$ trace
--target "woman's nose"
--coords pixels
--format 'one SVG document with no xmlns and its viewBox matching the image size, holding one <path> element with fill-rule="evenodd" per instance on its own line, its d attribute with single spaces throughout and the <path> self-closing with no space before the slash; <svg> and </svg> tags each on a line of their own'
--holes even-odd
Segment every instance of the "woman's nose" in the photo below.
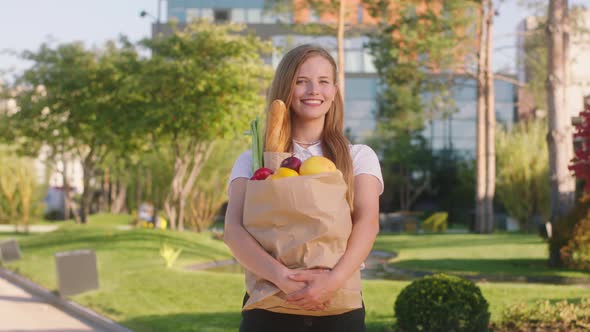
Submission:
<svg viewBox="0 0 590 332">
<path fill-rule="evenodd" d="M 308 87 L 308 94 L 312 95 L 316 95 L 319 94 L 319 83 L 309 82 Z"/>
</svg>

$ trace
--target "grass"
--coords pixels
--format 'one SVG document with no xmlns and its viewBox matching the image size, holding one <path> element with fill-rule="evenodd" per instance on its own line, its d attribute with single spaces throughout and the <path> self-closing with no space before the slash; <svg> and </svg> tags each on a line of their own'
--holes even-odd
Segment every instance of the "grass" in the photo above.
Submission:
<svg viewBox="0 0 590 332">
<path fill-rule="evenodd" d="M 505 233 L 488 235 L 466 234 L 432 234 L 410 235 L 380 235 L 376 241 L 375 248 L 380 250 L 396 252 L 400 255 L 391 261 L 391 266 L 408 270 L 442 272 L 454 274 L 473 275 L 543 277 L 563 277 L 586 278 L 590 284 L 590 273 L 565 269 L 550 269 L 547 265 L 547 244 L 538 235 Z"/>
<path fill-rule="evenodd" d="M 230 258 L 230 252 L 222 242 L 212 238 L 211 234 L 181 233 L 142 229 L 123 231 L 105 225 L 95 219 L 85 226 L 66 224 L 59 230 L 51 233 L 22 236 L 19 240 L 23 255 L 23 260 L 8 264 L 9 268 L 52 290 L 56 288 L 54 261 L 53 256 L 55 252 L 87 248 L 93 249 L 97 252 L 100 289 L 71 297 L 75 301 L 115 320 L 135 331 L 204 331 L 209 332 L 236 331 L 239 324 L 241 303 L 244 292 L 244 280 L 241 274 L 187 271 L 182 267 L 199 262 Z M 576 286 L 556 286 L 533 284 L 513 284 L 483 283 L 479 286 L 491 305 L 492 319 L 498 321 L 502 310 L 509 305 L 523 302 L 532 303 L 540 299 L 577 301 L 590 295 L 590 289 Z M 402 281 L 368 280 L 363 282 L 363 292 L 367 310 L 367 324 L 370 332 L 380 332 L 394 324 L 393 304 L 397 295 L 409 282 Z M 159 255 L 159 249 L 163 242 L 184 250 L 173 269 L 165 269 L 163 260 Z M 412 248 L 410 239 L 415 238 L 417 248 L 428 249 L 419 236 L 386 236 L 379 237 L 378 248 L 395 243 L 400 244 L 405 237 L 406 251 Z M 472 235 L 460 235 L 453 240 L 459 244 L 463 238 L 468 251 Z M 447 236 L 431 236 L 431 242 L 445 243 Z"/>
</svg>

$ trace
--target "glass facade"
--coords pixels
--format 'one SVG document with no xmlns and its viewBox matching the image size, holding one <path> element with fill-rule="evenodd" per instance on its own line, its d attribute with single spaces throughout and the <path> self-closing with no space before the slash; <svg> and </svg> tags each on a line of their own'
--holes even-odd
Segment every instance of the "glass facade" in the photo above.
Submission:
<svg viewBox="0 0 590 332">
<path fill-rule="evenodd" d="M 264 11 L 264 0 L 168 0 L 168 20 L 175 20 L 179 22 L 189 22 L 193 20 L 200 19 L 208 20 L 216 22 L 225 22 L 257 24 L 273 24 L 279 22 L 292 22 L 292 19 L 286 15 L 274 15 Z"/>
<path fill-rule="evenodd" d="M 476 104 L 477 92 L 476 81 L 472 79 L 458 79 L 455 83 L 452 93 L 454 97 L 455 106 L 457 110 L 451 114 L 445 117 L 440 116 L 429 122 L 424 129 L 423 134 L 429 141 L 433 150 L 451 149 L 457 151 L 465 156 L 474 158 L 476 149 L 476 131 L 477 119 L 476 112 L 477 102 Z M 517 112 L 517 87 L 512 84 L 505 81 L 496 80 L 494 84 L 495 106 L 496 125 L 510 128 L 517 120 L 516 116 Z"/>
</svg>

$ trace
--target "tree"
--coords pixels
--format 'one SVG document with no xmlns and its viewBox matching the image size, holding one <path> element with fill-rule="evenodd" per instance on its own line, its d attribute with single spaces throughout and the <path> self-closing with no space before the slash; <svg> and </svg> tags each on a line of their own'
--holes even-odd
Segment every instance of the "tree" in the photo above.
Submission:
<svg viewBox="0 0 590 332">
<path fill-rule="evenodd" d="M 347 0 L 307 0 L 297 1 L 271 0 L 265 2 L 267 9 L 273 12 L 281 14 L 286 13 L 296 13 L 300 11 L 309 10 L 320 16 L 324 15 L 337 13 L 335 27 L 331 24 L 323 23 L 319 24 L 295 25 L 294 30 L 300 33 L 315 35 L 336 35 L 337 45 L 337 49 L 338 83 L 338 87 L 343 99 L 345 95 L 345 78 L 344 45 L 345 23 L 348 17 L 347 4 Z"/>
<path fill-rule="evenodd" d="M 546 33 L 547 25 L 548 1 L 544 0 L 526 0 L 521 5 L 526 5 L 533 10 L 534 19 L 532 24 L 522 37 L 524 42 L 524 51 L 522 60 L 522 65 L 524 69 L 526 84 L 523 88 L 532 96 L 533 108 L 541 110 L 547 111 L 547 91 L 546 84 L 548 64 L 547 65 L 548 45 L 548 41 Z M 579 5 L 573 5 L 569 12 L 570 29 L 575 38 L 579 38 L 590 32 L 585 26 L 584 17 L 584 7 Z"/>
<path fill-rule="evenodd" d="M 215 139 L 224 137 L 241 135 L 254 115 L 262 110 L 264 102 L 261 86 L 265 87 L 270 77 L 270 69 L 262 63 L 261 54 L 270 52 L 270 46 L 251 35 L 243 36 L 238 34 L 242 29 L 232 25 L 217 26 L 204 22 L 198 22 L 180 30 L 174 27 L 171 36 L 141 41 L 153 55 L 143 63 L 143 81 L 142 92 L 147 101 L 144 106 L 144 115 L 148 118 L 154 133 L 153 137 L 156 144 L 169 146 L 174 162 L 174 173 L 164 207 L 172 228 L 183 231 L 187 207 L 187 201 L 203 167 L 215 147 Z"/>
<path fill-rule="evenodd" d="M 419 138 L 426 121 L 436 116 L 446 116 L 454 110 L 449 88 L 453 83 L 458 58 L 463 59 L 467 27 L 470 23 L 469 19 L 460 19 L 462 13 L 470 10 L 470 2 L 438 2 L 431 6 L 418 6 L 415 1 L 365 1 L 369 12 L 381 22 L 376 32 L 370 35 L 369 49 L 374 58 L 379 78 L 384 88 L 379 92 L 377 118 L 378 127 L 377 132 L 383 144 L 396 145 L 406 141 L 405 148 L 416 150 L 409 155 L 420 155 L 423 151 Z M 415 168 L 403 167 L 398 169 L 400 175 L 407 178 L 406 183 L 414 183 L 414 188 L 410 186 L 402 187 L 407 192 L 399 195 L 404 207 L 409 207 L 415 199 L 408 199 L 421 188 L 428 188 L 430 177 Z M 414 177 L 418 174 L 423 174 L 421 182 L 417 184 Z M 383 147 L 380 152 L 394 151 Z M 408 158 L 408 166 L 415 165 Z M 389 158 L 384 155 L 384 160 Z"/>
<path fill-rule="evenodd" d="M 139 102 L 137 92 L 140 84 L 133 73 L 138 67 L 138 56 L 134 47 L 126 40 L 122 38 L 120 46 L 113 42 L 108 42 L 103 50 L 88 50 L 80 43 L 61 44 L 54 48 L 44 43 L 36 52 L 27 51 L 22 54 L 23 58 L 33 62 L 32 67 L 24 71 L 15 82 L 14 95 L 19 111 L 6 118 L 14 130 L 14 134 L 21 151 L 37 155 L 42 146 L 49 148 L 51 156 L 66 155 L 73 156 L 82 162 L 84 188 L 81 201 L 81 223 L 86 222 L 93 191 L 91 181 L 98 166 L 111 151 L 133 150 L 139 136 L 145 131 L 137 126 L 142 123 L 142 116 L 138 108 Z"/>
<path fill-rule="evenodd" d="M 217 140 L 215 144 L 217 148 L 212 152 L 210 157 L 206 162 L 202 170 L 202 176 L 199 177 L 191 191 L 190 198 L 187 204 L 187 222 L 193 230 L 199 232 L 205 230 L 215 222 L 216 217 L 220 215 L 220 210 L 223 204 L 228 199 L 227 184 L 234 163 L 236 159 L 240 154 L 251 146 L 247 140 L 226 139 Z"/>
<path fill-rule="evenodd" d="M 16 154 L 13 147 L 0 144 L 0 221 L 5 222 L 14 223 L 16 231 L 19 231 L 18 225 L 24 226 L 24 232 L 28 232 L 28 228 L 31 216 L 38 215 L 40 198 L 38 192 L 42 186 L 37 183 L 32 161 L 31 158 L 23 157 Z"/>
<path fill-rule="evenodd" d="M 541 216 L 545 219 L 549 217 L 549 185 L 546 180 L 548 175 L 548 157 L 546 137 L 547 125 L 546 120 L 530 120 L 530 121 L 518 123 L 510 130 L 499 128 L 496 137 L 498 174 L 497 185 L 498 199 L 506 209 L 509 215 L 517 219 L 524 230 L 529 226 L 533 216 Z"/>
<path fill-rule="evenodd" d="M 551 205 L 551 221 L 554 223 L 569 212 L 574 205 L 575 181 L 568 169 L 568 164 L 573 156 L 573 148 L 572 131 L 570 121 L 570 111 L 568 107 L 567 90 L 569 79 L 569 9 L 567 0 L 550 0 L 549 5 L 547 27 L 546 31 L 549 42 L 548 53 L 548 74 L 546 86 L 547 90 L 547 100 L 549 120 L 549 131 L 547 137 L 549 149 L 549 158 L 550 170 L 549 174 Z M 550 264 L 559 265 L 560 260 L 559 253 L 553 249 L 550 253 Z"/>
<path fill-rule="evenodd" d="M 477 185 L 476 194 L 476 210 L 475 231 L 481 233 L 491 233 L 494 225 L 494 208 L 493 201 L 495 189 L 495 138 L 494 77 L 492 63 L 493 18 L 495 14 L 493 0 L 484 0 L 479 3 L 478 39 L 477 64 L 477 137 L 476 154 L 477 172 L 476 181 Z"/>
<path fill-rule="evenodd" d="M 392 205 L 404 211 L 410 211 L 420 196 L 432 190 L 430 172 L 434 160 L 428 144 L 424 137 L 419 133 L 415 131 L 414 136 L 404 135 L 399 135 L 394 138 L 383 139 L 383 136 L 371 140 L 369 144 L 382 156 L 381 160 L 386 188 L 395 188 L 392 190 L 386 190 L 382 198 L 382 201 L 388 210 Z M 394 199 L 398 201 L 394 203 Z"/>
</svg>

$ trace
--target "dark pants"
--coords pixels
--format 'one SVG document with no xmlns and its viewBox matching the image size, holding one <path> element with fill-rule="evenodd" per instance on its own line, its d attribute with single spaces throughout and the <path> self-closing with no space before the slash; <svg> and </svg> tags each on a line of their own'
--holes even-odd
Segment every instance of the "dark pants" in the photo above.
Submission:
<svg viewBox="0 0 590 332">
<path fill-rule="evenodd" d="M 242 318 L 239 331 L 242 332 L 337 332 L 366 332 L 364 302 L 363 307 L 343 314 L 328 316 L 313 316 L 277 313 L 261 309 L 257 309 L 242 311 Z M 248 294 L 244 298 L 244 304 L 247 302 Z"/>
</svg>

